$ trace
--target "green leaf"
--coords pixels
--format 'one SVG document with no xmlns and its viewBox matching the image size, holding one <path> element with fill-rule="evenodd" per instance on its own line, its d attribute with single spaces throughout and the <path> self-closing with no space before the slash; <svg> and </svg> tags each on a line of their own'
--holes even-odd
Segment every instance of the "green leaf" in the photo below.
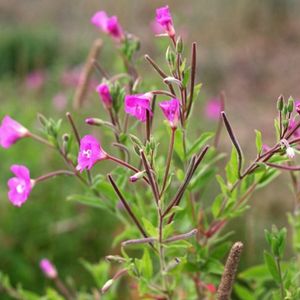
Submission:
<svg viewBox="0 0 300 300">
<path fill-rule="evenodd" d="M 261 176 L 259 173 L 260 177 L 258 181 L 257 188 L 261 188 L 267 185 L 268 184 L 278 176 L 280 175 L 280 171 L 279 171 L 275 169 L 271 169 L 271 168 Z"/>
<path fill-rule="evenodd" d="M 257 153 L 260 154 L 262 150 L 262 135 L 260 131 L 259 130 L 255 130 L 256 136 L 256 145 Z"/>
<path fill-rule="evenodd" d="M 194 143 L 191 147 L 187 152 L 187 157 L 189 158 L 194 154 L 198 153 L 203 146 L 204 146 L 206 142 L 212 138 L 215 134 L 214 132 L 205 132 L 200 135 L 200 136 Z"/>
<path fill-rule="evenodd" d="M 234 291 L 240 299 L 247 300 L 256 300 L 256 298 L 253 294 L 253 291 L 251 291 L 245 287 L 241 285 L 237 284 L 235 284 L 234 287 Z"/>
<path fill-rule="evenodd" d="M 182 82 L 183 87 L 186 87 L 189 79 L 191 70 L 189 69 L 185 71 L 184 76 Z"/>
<path fill-rule="evenodd" d="M 183 135 L 181 130 L 176 130 L 175 134 L 174 149 L 176 153 L 182 162 L 186 159 L 185 158 L 183 146 L 182 139 L 183 139 Z"/>
<path fill-rule="evenodd" d="M 246 280 L 251 280 L 260 281 L 262 282 L 270 278 L 270 274 L 268 270 L 268 267 L 264 264 L 260 264 L 262 265 L 258 265 L 251 267 L 240 273 L 239 272 L 238 278 Z"/>
<path fill-rule="evenodd" d="M 218 182 L 223 195 L 227 197 L 228 195 L 229 197 L 229 190 L 226 184 L 223 179 L 220 175 L 216 175 L 217 182 Z"/>
<path fill-rule="evenodd" d="M 98 288 L 101 288 L 108 279 L 109 277 L 109 265 L 107 262 L 103 261 L 96 264 L 92 264 L 88 262 L 83 259 L 81 259 L 80 262 L 89 273 L 90 273 L 94 280 L 97 285 Z"/>
<path fill-rule="evenodd" d="M 142 259 L 142 264 L 143 274 L 146 279 L 150 280 L 152 278 L 153 270 L 152 261 L 150 256 L 149 251 L 147 247 L 144 247 L 144 253 Z"/>
<path fill-rule="evenodd" d="M 274 280 L 278 283 L 281 281 L 280 277 L 275 260 L 273 256 L 269 253 L 266 250 L 264 253 L 264 259 L 266 266 L 267 264 L 268 269 Z"/>
<path fill-rule="evenodd" d="M 224 195 L 223 194 L 219 194 L 215 199 L 212 205 L 211 210 L 212 213 L 215 219 L 216 218 L 219 216 L 221 209 L 224 197 Z"/>
<path fill-rule="evenodd" d="M 158 235 L 157 228 L 153 226 L 153 225 L 150 221 L 145 218 L 142 218 L 142 221 L 144 225 L 145 229 L 150 236 L 153 237 L 157 237 Z"/>
<path fill-rule="evenodd" d="M 227 181 L 231 184 L 234 184 L 235 182 L 238 178 L 238 156 L 237 152 L 235 148 L 232 148 L 231 157 L 225 168 L 226 172 Z"/>
<path fill-rule="evenodd" d="M 67 201 L 71 201 L 80 203 L 89 206 L 104 209 L 108 209 L 108 207 L 104 201 L 95 196 L 89 195 L 84 195 L 74 194 L 67 197 Z"/>
</svg>

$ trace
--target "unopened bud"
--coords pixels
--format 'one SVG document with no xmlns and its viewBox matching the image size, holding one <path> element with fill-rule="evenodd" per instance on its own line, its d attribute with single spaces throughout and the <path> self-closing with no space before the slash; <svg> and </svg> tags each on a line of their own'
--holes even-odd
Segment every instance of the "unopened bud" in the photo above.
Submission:
<svg viewBox="0 0 300 300">
<path fill-rule="evenodd" d="M 277 101 L 277 107 L 278 111 L 282 111 L 283 109 L 284 103 L 284 99 L 282 95 L 280 95 Z"/>
<path fill-rule="evenodd" d="M 179 80 L 173 77 L 170 76 L 165 78 L 164 79 L 163 81 L 168 84 L 173 83 L 177 84 L 179 87 L 182 87 L 182 82 Z"/>
<path fill-rule="evenodd" d="M 70 138 L 70 135 L 66 133 L 64 134 L 63 134 L 62 138 L 63 142 L 68 142 Z"/>
<path fill-rule="evenodd" d="M 168 47 L 166 53 L 166 59 L 168 63 L 171 67 L 173 67 L 175 62 L 175 56 L 174 52 L 169 48 L 171 47 Z"/>
<path fill-rule="evenodd" d="M 135 182 L 142 178 L 143 178 L 145 171 L 141 171 L 139 172 L 138 172 L 133 175 L 129 178 L 130 182 Z"/>
<path fill-rule="evenodd" d="M 47 259 L 42 259 L 40 262 L 40 267 L 45 276 L 51 279 L 53 279 L 57 277 L 57 271 L 54 265 Z"/>
<path fill-rule="evenodd" d="M 176 52 L 180 54 L 183 52 L 183 42 L 181 37 L 179 36 L 176 42 Z"/>
<path fill-rule="evenodd" d="M 289 113 L 292 113 L 294 108 L 294 100 L 291 96 L 288 100 L 288 104 L 287 109 Z"/>
<path fill-rule="evenodd" d="M 38 113 L 37 118 L 41 125 L 45 127 L 48 123 L 48 121 L 45 116 L 40 113 Z"/>
</svg>

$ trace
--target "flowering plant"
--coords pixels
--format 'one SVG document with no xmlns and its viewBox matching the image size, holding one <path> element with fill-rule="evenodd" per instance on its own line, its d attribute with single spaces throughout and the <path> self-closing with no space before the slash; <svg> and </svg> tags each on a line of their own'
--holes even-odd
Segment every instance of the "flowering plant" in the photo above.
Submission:
<svg viewBox="0 0 300 300">
<path fill-rule="evenodd" d="M 236 243 L 232 246 L 224 229 L 231 220 L 244 214 L 248 207 L 249 200 L 254 191 L 265 186 L 283 171 L 290 172 L 295 180 L 294 172 L 300 170 L 293 162 L 300 140 L 297 134 L 300 126 L 292 97 L 285 101 L 281 95 L 277 102 L 278 116 L 275 120 L 276 141 L 270 147 L 263 145 L 261 131 L 256 131 L 256 158 L 247 165 L 236 134 L 224 110 L 225 94 L 221 93 L 220 98 L 208 109 L 218 121 L 216 132 L 203 132 L 195 138 L 189 124 L 202 84 L 196 82 L 197 45 L 193 42 L 190 59 L 185 58 L 184 44 L 181 36 L 177 37 L 170 11 L 167 6 L 156 10 L 156 19 L 166 33 L 158 35 L 170 39 L 170 44 L 166 51 L 167 72 L 147 54 L 145 59 L 162 80 L 162 89 L 150 89 L 141 84 L 141 79 L 135 65 L 134 55 L 139 47 L 139 39 L 123 30 L 116 16 L 110 17 L 103 11 L 98 12 L 91 18 L 91 23 L 108 35 L 112 37 L 124 63 L 126 74 L 110 75 L 103 68 L 97 59 L 97 48 L 101 43 L 95 42 L 76 93 L 75 106 L 80 106 L 84 100 L 91 72 L 96 69 L 103 78 L 96 89 L 107 115 L 108 120 L 91 117 L 85 120 L 86 124 L 104 128 L 112 134 L 118 153 L 114 155 L 114 150 L 108 144 L 100 142 L 100 133 L 81 136 L 70 112 L 66 114 L 72 132 L 62 135 L 60 128 L 61 122 L 38 115 L 45 136 L 36 135 L 9 117 L 5 117 L 0 128 L 0 143 L 5 149 L 11 146 L 18 140 L 27 137 L 54 149 L 64 160 L 66 167 L 32 179 L 28 167 L 13 165 L 11 169 L 15 176 L 8 181 L 9 190 L 8 197 L 12 204 L 19 207 L 30 201 L 30 194 L 33 187 L 38 188 L 41 182 L 60 175 L 72 176 L 83 185 L 83 194 L 69 195 L 70 200 L 105 210 L 123 223 L 123 230 L 115 239 L 113 244 L 120 247 L 115 255 L 109 255 L 98 264 L 83 263 L 94 277 L 96 287 L 93 293 L 72 290 L 59 278 L 59 270 L 47 258 L 41 261 L 40 266 L 44 275 L 55 283 L 59 293 L 52 291 L 52 299 L 82 299 L 115 299 L 120 292 L 121 278 L 131 285 L 127 292 L 129 299 L 230 299 L 240 257 L 245 241 Z M 287 275 L 283 275 L 281 267 L 285 242 L 285 230 L 274 230 L 265 234 L 272 251 L 265 254 L 266 266 L 258 295 L 266 297 L 271 291 L 276 299 L 299 299 L 298 274 L 294 269 L 284 268 Z M 252 280 L 257 280 L 255 270 L 242 272 L 239 276 L 233 292 L 236 299 L 255 299 L 248 295 L 253 291 Z M 232 150 L 223 173 L 218 171 L 218 162 L 226 156 L 219 149 L 220 134 L 223 124 L 232 144 Z M 12 287 L 6 277 L 0 277 L 0 284 L 5 291 L 17 299 L 38 299 L 32 293 Z M 298 205 L 289 220 L 295 229 L 295 244 L 299 252 L 298 238 L 299 218 L 297 213 Z M 214 199 L 206 199 L 206 191 L 214 181 L 219 185 Z M 103 174 L 101 166 L 104 160 L 112 163 L 109 174 Z M 264 289 L 265 278 L 276 280 L 271 289 Z M 169 141 L 167 153 L 163 147 L 165 135 Z M 222 262 L 229 251 L 229 255 L 225 267 Z M 165 122 L 160 122 L 163 115 Z"/>
</svg>

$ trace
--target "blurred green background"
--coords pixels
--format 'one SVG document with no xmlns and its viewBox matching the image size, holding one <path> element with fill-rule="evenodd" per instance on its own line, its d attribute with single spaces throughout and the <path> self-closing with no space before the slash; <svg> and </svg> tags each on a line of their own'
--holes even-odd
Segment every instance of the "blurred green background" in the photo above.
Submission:
<svg viewBox="0 0 300 300">
<path fill-rule="evenodd" d="M 145 78 L 154 82 L 151 69 L 143 59 L 143 54 L 148 53 L 162 63 L 167 42 L 155 39 L 150 25 L 154 18 L 155 8 L 168 3 L 174 17 L 176 30 L 181 34 L 188 45 L 193 41 L 198 42 L 198 79 L 204 84 L 200 100 L 204 103 L 224 89 L 227 95 L 226 110 L 238 135 L 241 144 L 245 150 L 246 158 L 251 159 L 255 156 L 255 138 L 254 129 L 261 129 L 266 145 L 273 140 L 273 118 L 276 112 L 276 100 L 280 94 L 298 99 L 300 95 L 299 73 L 300 61 L 300 2 L 295 0 L 243 0 L 219 1 L 215 0 L 165 1 L 127 0 L 106 1 L 86 0 L 58 0 L 54 1 L 38 0 L 0 0 L 0 84 L 1 118 L 8 114 L 29 128 L 38 128 L 36 116 L 38 112 L 55 119 L 64 118 L 65 111 L 72 110 L 72 100 L 77 83 L 80 66 L 84 62 L 91 44 L 100 35 L 88 21 L 94 12 L 101 9 L 118 16 L 123 27 L 140 38 L 142 46 L 137 59 L 138 68 Z M 12 163 L 24 164 L 29 167 L 34 177 L 61 167 L 61 160 L 50 150 L 28 140 L 24 140 L 8 150 L 0 149 L 1 164 L 0 181 L 0 270 L 10 275 L 13 283 L 21 282 L 26 288 L 42 292 L 46 283 L 37 265 L 41 258 L 48 257 L 54 261 L 63 277 L 70 275 L 84 286 L 91 287 L 90 277 L 82 268 L 79 258 L 95 262 L 109 252 L 113 233 L 119 229 L 114 218 L 99 210 L 84 207 L 65 201 L 67 194 L 81 189 L 73 179 L 58 178 L 42 184 L 34 190 L 28 202 L 20 209 L 13 207 L 7 200 L 6 181 L 11 176 L 9 168 Z M 243 259 L 244 266 L 262 261 L 261 250 L 264 246 L 263 229 L 275 224 L 279 227 L 286 223 L 286 212 L 292 209 L 292 193 L 282 175 L 266 189 L 256 193 L 251 200 L 252 207 L 244 217 L 229 226 L 238 230 L 232 239 L 247 240 L 247 247 Z M 73 113 L 83 135 L 91 130 L 82 121 L 93 112 L 104 113 L 95 93 L 91 92 L 84 108 Z M 112 42 L 103 36 L 105 42 L 101 55 L 101 62 L 112 74 L 118 67 L 120 62 L 112 51 Z M 206 128 L 216 128 L 216 124 L 206 119 L 203 113 L 203 118 L 194 120 L 195 131 Z M 230 144 L 227 135 L 223 132 L 221 142 L 224 150 L 229 150 Z M 68 125 L 64 121 L 64 130 L 69 131 Z"/>
</svg>

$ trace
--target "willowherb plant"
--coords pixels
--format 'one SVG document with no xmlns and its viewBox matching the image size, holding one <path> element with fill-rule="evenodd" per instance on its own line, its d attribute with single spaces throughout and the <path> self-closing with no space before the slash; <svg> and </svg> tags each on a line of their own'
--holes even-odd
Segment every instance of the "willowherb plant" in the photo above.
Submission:
<svg viewBox="0 0 300 300">
<path fill-rule="evenodd" d="M 85 98 L 85 91 L 93 70 L 97 71 L 103 79 L 96 89 L 107 115 L 108 120 L 91 117 L 85 120 L 86 124 L 99 127 L 111 132 L 119 152 L 117 156 L 107 142 L 102 144 L 97 136 L 87 134 L 82 137 L 70 113 L 66 115 L 72 129 L 71 133 L 61 133 L 60 122 L 38 115 L 45 136 L 38 136 L 8 116 L 4 117 L 0 129 L 0 145 L 7 149 L 19 140 L 27 137 L 52 148 L 63 158 L 66 167 L 35 178 L 26 166 L 14 165 L 10 168 L 15 176 L 8 181 L 8 197 L 12 204 L 19 207 L 25 205 L 33 188 L 38 188 L 41 182 L 59 175 L 72 176 L 83 185 L 83 194 L 68 196 L 71 200 L 106 210 L 123 223 L 123 231 L 114 240 L 114 245 L 120 245 L 119 253 L 107 256 L 105 260 L 95 265 L 83 262 L 95 279 L 96 288 L 90 293 L 70 290 L 59 277 L 59 272 L 51 262 L 44 258 L 39 264 L 46 277 L 53 280 L 60 294 L 67 299 L 103 299 L 144 299 L 230 299 L 236 272 L 243 245 L 240 241 L 233 246 L 224 269 L 222 261 L 230 249 L 229 235 L 221 232 L 229 221 L 243 214 L 248 207 L 247 203 L 254 191 L 266 185 L 283 170 L 291 172 L 294 184 L 295 194 L 299 196 L 294 171 L 300 170 L 293 162 L 299 141 L 300 122 L 296 120 L 300 108 L 291 97 L 286 102 L 281 95 L 277 102 L 278 116 L 275 120 L 276 139 L 273 146 L 263 145 L 261 131 L 256 131 L 257 157 L 247 166 L 235 132 L 224 110 L 225 94 L 221 93 L 219 100 L 213 100 L 207 111 L 210 116 L 217 117 L 219 121 L 216 132 L 204 132 L 194 140 L 191 133 L 194 125 L 190 124 L 194 106 L 201 88 L 201 83 L 196 83 L 197 47 L 193 42 L 190 59 L 185 57 L 185 48 L 182 38 L 177 36 L 168 6 L 156 10 L 156 20 L 163 32 L 159 36 L 170 38 L 170 44 L 166 51 L 167 72 L 148 55 L 144 57 L 163 82 L 158 89 L 149 89 L 136 70 L 134 55 L 140 47 L 138 39 L 124 30 L 115 16 L 110 17 L 103 11 L 97 12 L 90 22 L 112 38 L 124 64 L 125 73 L 110 75 L 97 59 L 102 42 L 96 41 L 92 48 L 75 97 L 75 107 L 80 106 Z M 280 291 L 274 299 L 299 299 L 298 277 L 290 270 L 290 280 L 285 286 L 282 272 L 280 268 L 284 248 L 277 243 L 271 254 L 265 254 L 267 267 L 277 282 L 273 289 Z M 232 143 L 232 151 L 224 172 L 218 173 L 217 162 L 225 156 L 217 149 L 223 123 Z M 251 271 L 241 273 L 234 289 L 236 299 L 251 299 L 251 280 L 257 280 Z M 3 275 L 0 279 L 0 288 L 16 299 L 39 299 L 41 298 L 20 288 L 14 289 Z M 213 201 L 204 200 L 202 196 L 210 182 L 216 178 L 219 188 Z M 107 176 L 94 168 L 104 160 L 111 161 L 114 165 Z M 123 277 L 130 286 L 125 292 L 119 290 L 118 283 Z M 50 289 L 44 299 L 62 299 L 59 294 Z M 290 219 L 292 224 L 299 224 L 298 205 Z M 167 154 L 160 145 L 165 144 L 165 140 L 169 140 Z M 260 296 L 271 292 L 262 285 Z M 272 248 L 272 236 L 268 233 L 268 241 Z M 280 233 L 278 238 L 282 243 L 285 236 Z M 297 246 L 299 252 L 299 238 L 295 238 Z M 206 144 L 212 139 L 212 146 Z M 162 115 L 166 122 L 160 121 Z M 278 246 L 281 252 L 277 255 Z"/>
</svg>

